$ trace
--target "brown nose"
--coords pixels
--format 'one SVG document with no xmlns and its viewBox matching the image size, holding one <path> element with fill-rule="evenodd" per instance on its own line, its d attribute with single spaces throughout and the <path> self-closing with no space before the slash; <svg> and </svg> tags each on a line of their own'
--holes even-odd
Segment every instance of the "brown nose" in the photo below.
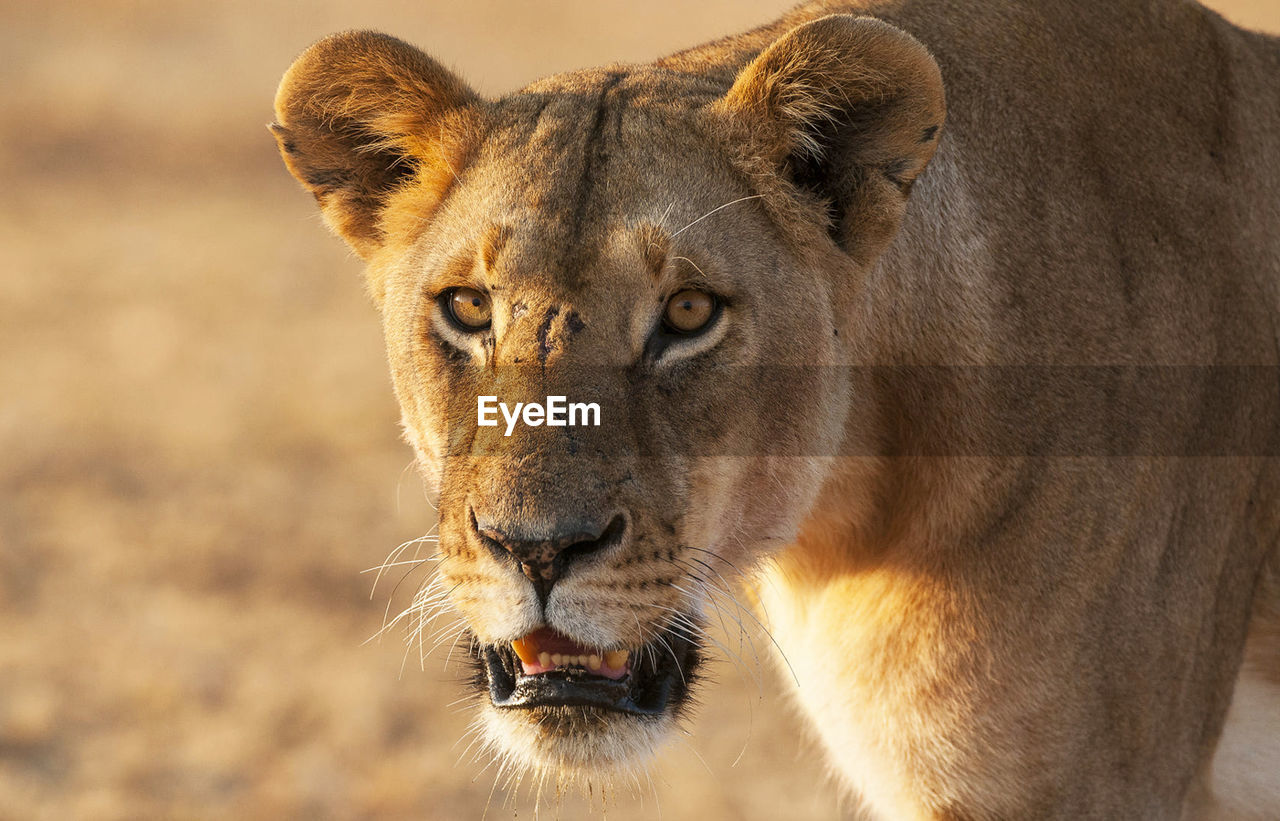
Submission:
<svg viewBox="0 0 1280 821">
<path fill-rule="evenodd" d="M 620 513 L 600 523 L 592 523 L 580 521 L 565 522 L 548 533 L 534 533 L 488 521 L 473 510 L 471 520 L 476 533 L 480 539 L 500 561 L 516 561 L 522 571 L 533 583 L 540 599 L 544 605 L 551 588 L 567 571 L 570 565 L 613 545 L 620 543 L 626 530 L 626 518 Z"/>
</svg>

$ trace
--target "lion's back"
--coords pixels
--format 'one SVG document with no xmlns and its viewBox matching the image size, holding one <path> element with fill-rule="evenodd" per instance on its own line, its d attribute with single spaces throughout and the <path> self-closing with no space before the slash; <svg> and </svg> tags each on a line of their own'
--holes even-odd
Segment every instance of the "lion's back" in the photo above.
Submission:
<svg viewBox="0 0 1280 821">
<path fill-rule="evenodd" d="M 990 235 L 994 253 L 1024 275 L 991 282 L 1006 303 L 1024 306 L 1009 337 L 1026 341 L 1028 359 L 1070 350 L 1077 361 L 1277 364 L 1276 319 L 1280 314 L 1280 241 L 1272 227 L 1280 222 L 1280 65 L 1280 44 L 1274 39 L 1238 29 L 1194 2 L 1025 3 L 986 0 L 976 3 L 908 2 L 896 19 L 932 47 L 945 75 L 949 108 L 948 135 L 966 164 L 960 170 Z"/>
</svg>

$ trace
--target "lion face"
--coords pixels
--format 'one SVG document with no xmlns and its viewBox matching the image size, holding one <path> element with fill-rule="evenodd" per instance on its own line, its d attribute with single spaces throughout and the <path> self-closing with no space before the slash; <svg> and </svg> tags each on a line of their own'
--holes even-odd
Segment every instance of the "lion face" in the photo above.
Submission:
<svg viewBox="0 0 1280 821">
<path fill-rule="evenodd" d="M 820 364 L 832 361 L 835 337 L 831 293 L 803 275 L 803 261 L 779 242 L 777 228 L 721 152 L 710 153 L 696 118 L 687 112 L 622 108 L 632 84 L 605 76 L 579 76 L 571 94 L 549 93 L 548 107 L 566 112 L 529 117 L 525 99 L 493 111 L 488 136 L 425 233 L 386 275 L 386 333 L 407 433 L 440 491 L 440 583 L 478 641 L 490 740 L 521 759 L 563 770 L 626 762 L 651 746 L 684 705 L 698 666 L 701 626 L 708 599 L 766 548 L 791 538 L 821 479 L 811 453 L 832 451 L 842 424 L 839 388 Z M 543 405 L 550 396 L 600 407 L 599 425 L 477 425 L 478 396 Z M 676 185 L 653 186 L 655 172 Z M 453 303 L 465 294 L 461 317 Z"/>
<path fill-rule="evenodd" d="M 852 337 L 844 311 L 874 253 L 893 232 L 910 179 L 928 158 L 941 113 L 910 108 L 910 139 L 885 132 L 917 153 L 894 157 L 891 178 L 843 179 L 847 192 L 815 189 L 822 163 L 807 116 L 833 122 L 829 102 L 787 92 L 835 85 L 843 102 L 863 72 L 814 85 L 812 72 L 850 71 L 804 37 L 826 36 L 811 23 L 766 51 L 738 76 L 640 67 L 553 77 L 501 101 L 487 104 L 415 49 L 380 35 L 343 34 L 316 45 L 286 74 L 277 103 L 277 135 L 289 167 L 314 193 L 331 224 L 368 260 L 370 287 L 380 305 L 406 434 L 439 496 L 439 595 L 461 614 L 473 639 L 486 737 L 492 746 L 529 767 L 582 778 L 633 765 L 647 756 L 682 713 L 699 668 L 706 612 L 751 564 L 792 539 L 822 486 L 826 463 L 840 448 L 851 396 L 840 362 Z M 598 424 L 544 424 L 556 397 L 567 406 L 598 407 Z M 482 401 L 541 410 L 480 425 Z M 812 52 L 822 59 L 807 68 L 796 58 Z"/>
</svg>

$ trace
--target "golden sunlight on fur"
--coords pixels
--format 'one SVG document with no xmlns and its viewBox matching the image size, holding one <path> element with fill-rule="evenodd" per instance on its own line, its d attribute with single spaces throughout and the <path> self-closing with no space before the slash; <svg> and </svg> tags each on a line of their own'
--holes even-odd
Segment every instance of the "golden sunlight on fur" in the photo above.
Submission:
<svg viewBox="0 0 1280 821">
<path fill-rule="evenodd" d="M 272 128 L 289 171 L 314 195 L 329 224 L 367 263 L 407 437 L 439 502 L 438 574 L 409 620 L 456 612 L 473 666 L 480 746 L 499 758 L 499 783 L 595 793 L 644 776 L 663 739 L 678 732 L 698 689 L 716 597 L 747 587 L 842 787 L 871 817 L 889 819 L 1270 817 L 1279 814 L 1275 768 L 1277 592 L 1265 569 L 1280 560 L 1280 416 L 1275 379 L 1280 350 L 1280 182 L 1280 41 L 1238 29 L 1198 5 L 1174 0 L 1055 6 L 981 0 L 956 4 L 813 1 L 769 25 L 648 63 L 566 72 L 489 101 L 416 47 L 383 34 L 347 31 L 305 51 L 281 80 Z M 538 418 L 500 433 L 476 416 L 486 401 L 522 406 L 569 395 L 600 407 L 603 425 L 556 429 Z M 703 306 L 696 323 L 672 325 L 673 299 Z"/>
<path fill-rule="evenodd" d="M 1187 1 L 829 3 L 794 13 L 786 0 L 474 0 L 470 2 L 46 2 L 6 6 L 0 309 L 0 817 L 19 819 L 653 819 L 830 821 L 836 818 L 1278 818 L 1280 647 L 1273 384 L 1258 375 L 1276 366 L 1277 85 L 1274 42 L 1241 31 Z M 290 163 L 324 203 L 300 188 L 267 128 L 282 72 L 320 41 L 340 49 L 290 75 L 344 69 L 285 107 L 321 106 L 324 117 L 280 120 L 295 132 Z M 510 402 L 600 400 L 602 426 L 473 428 L 478 394 Z M 1223 0 L 1209 5 L 1236 26 L 1280 33 L 1280 0 Z M 443 293 L 487 299 L 468 331 Z M 388 32 L 345 56 L 335 32 Z M 882 22 L 832 22 L 783 38 L 832 10 Z"/>
</svg>

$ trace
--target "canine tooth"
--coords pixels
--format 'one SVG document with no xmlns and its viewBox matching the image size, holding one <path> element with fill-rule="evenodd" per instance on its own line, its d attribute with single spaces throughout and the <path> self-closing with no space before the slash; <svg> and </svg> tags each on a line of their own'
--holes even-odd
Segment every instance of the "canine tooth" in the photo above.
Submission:
<svg viewBox="0 0 1280 821">
<path fill-rule="evenodd" d="M 625 650 L 607 651 L 604 655 L 604 665 L 613 669 L 622 669 L 626 664 L 629 657 L 629 651 Z"/>
<path fill-rule="evenodd" d="M 558 667 L 562 666 L 564 657 L 560 654 L 551 654 L 551 660 L 552 664 Z"/>
<path fill-rule="evenodd" d="M 593 654 L 586 657 L 586 666 L 592 671 L 596 671 L 600 669 L 601 665 L 601 659 L 599 655 Z"/>
<path fill-rule="evenodd" d="M 544 651 L 538 654 L 538 662 L 541 667 L 550 667 L 552 664 L 552 660 L 550 654 Z"/>
<path fill-rule="evenodd" d="M 538 661 L 539 657 L 535 646 L 531 643 L 519 639 L 511 642 L 514 651 L 523 663 L 531 665 Z"/>
</svg>

